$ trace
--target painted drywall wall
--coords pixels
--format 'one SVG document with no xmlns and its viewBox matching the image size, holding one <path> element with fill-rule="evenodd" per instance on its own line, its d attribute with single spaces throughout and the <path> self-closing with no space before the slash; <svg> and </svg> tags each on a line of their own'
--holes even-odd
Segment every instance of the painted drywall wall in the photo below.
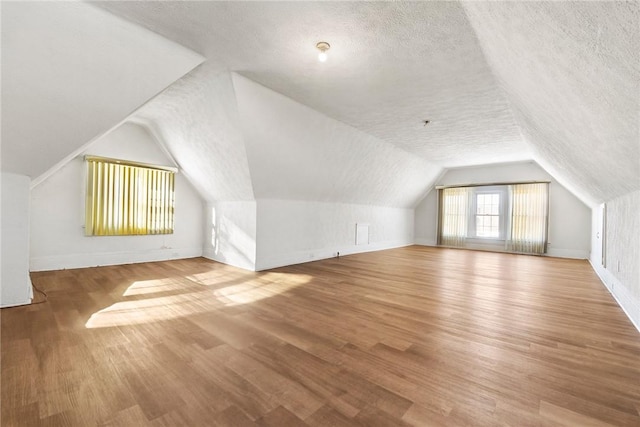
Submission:
<svg viewBox="0 0 640 427">
<path fill-rule="evenodd" d="M 233 74 L 233 81 L 250 170 L 255 199 L 296 200 L 368 204 L 378 206 L 411 207 L 421 199 L 442 169 L 397 147 L 324 115 L 237 74 Z"/>
<path fill-rule="evenodd" d="M 6 307 L 29 304 L 32 297 L 32 288 L 29 273 L 29 222 L 30 178 L 23 175 L 1 172 L 1 232 L 0 236 L 1 242 L 0 307 Z"/>
<path fill-rule="evenodd" d="M 173 165 L 171 161 L 145 128 L 131 123 L 126 123 L 93 143 L 81 156 L 76 157 L 43 182 L 31 190 L 31 270 L 35 271 L 152 261 L 200 256 L 202 252 L 203 208 L 202 200 L 184 176 L 178 172 L 175 183 L 175 221 L 173 234 L 145 236 L 96 236 L 88 237 L 84 235 L 86 180 L 86 168 L 83 155 L 88 154 L 162 165 Z"/>
<path fill-rule="evenodd" d="M 205 235 L 203 255 L 208 258 L 216 261 L 253 271 L 256 267 L 256 201 L 221 201 L 207 205 L 205 219 Z"/>
<path fill-rule="evenodd" d="M 550 207 L 549 230 L 549 242 L 548 255 L 552 256 L 587 259 L 591 248 L 591 209 L 560 184 L 535 162 L 521 162 L 486 166 L 452 169 L 448 171 L 438 180 L 437 185 L 457 185 L 485 183 L 515 182 L 537 180 L 550 180 L 549 193 Z M 436 191 L 432 190 L 416 208 L 415 222 L 416 243 L 426 245 L 436 245 L 437 215 L 437 198 Z"/>
<path fill-rule="evenodd" d="M 603 211 L 601 206 L 593 208 L 592 249 L 590 261 L 598 275 L 640 332 L 640 242 L 638 238 L 640 234 L 640 190 L 606 202 L 606 234 L 602 232 Z M 602 266 L 602 243 L 604 239 L 606 266 Z"/>
<path fill-rule="evenodd" d="M 86 2 L 2 2 L 2 13 L 2 169 L 36 178 L 55 166 L 91 140 L 126 118 L 131 112 L 203 61 L 203 57 L 159 35 L 95 7 Z"/>
<path fill-rule="evenodd" d="M 391 248 L 413 244 L 413 234 L 414 214 L 413 209 L 352 204 L 263 199 L 257 201 L 257 258 L 256 269 L 261 270 L 333 257 L 339 252 L 343 255 Z M 356 224 L 369 224 L 369 245 L 356 245 Z"/>
</svg>

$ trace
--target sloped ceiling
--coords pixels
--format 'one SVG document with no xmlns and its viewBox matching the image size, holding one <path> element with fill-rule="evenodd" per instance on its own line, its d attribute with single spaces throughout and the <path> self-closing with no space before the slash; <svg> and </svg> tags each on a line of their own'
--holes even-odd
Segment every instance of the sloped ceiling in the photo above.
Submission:
<svg viewBox="0 0 640 427">
<path fill-rule="evenodd" d="M 328 116 L 444 167 L 529 159 L 530 155 L 510 112 L 509 107 L 486 62 L 474 33 L 460 4 L 455 2 L 109 2 L 97 3 L 102 7 L 144 26 L 205 55 L 214 68 L 234 71 Z M 315 44 L 323 39 L 332 45 L 327 63 L 318 63 Z M 427 127 L 422 126 L 425 119 L 432 121 Z"/>
<path fill-rule="evenodd" d="M 134 118 L 142 120 L 158 134 L 159 138 L 204 199 L 208 201 L 221 200 L 253 200 L 254 196 L 244 140 L 241 131 L 234 90 L 230 73 L 215 69 L 210 63 L 205 63 L 166 90 L 136 112 Z"/>
<path fill-rule="evenodd" d="M 204 55 L 208 61 L 134 114 L 153 123 L 166 145 L 207 200 L 245 200 L 253 197 L 296 198 L 305 190 L 296 185 L 323 180 L 323 186 L 306 185 L 308 197 L 338 201 L 406 205 L 429 189 L 430 181 L 408 190 L 417 194 L 391 200 L 385 191 L 342 184 L 368 181 L 382 188 L 391 181 L 377 182 L 366 170 L 366 165 L 389 171 L 428 169 L 417 178 L 427 180 L 442 168 L 534 159 L 593 204 L 639 188 L 638 109 L 638 3 L 527 2 L 499 3 L 469 2 L 97 2 L 98 6 Z M 276 113 L 263 104 L 261 113 L 247 100 L 264 86 L 291 99 L 282 100 L 270 93 L 270 102 L 292 105 L 307 120 L 270 129 L 264 119 Z M 231 84 L 231 71 L 262 85 L 243 94 Z M 337 136 L 325 144 L 313 135 L 327 119 Z M 322 39 L 332 44 L 328 63 L 318 63 L 315 44 Z M 339 173 L 315 174 L 313 166 L 322 164 Z M 95 115 L 72 110 L 74 120 L 85 115 L 90 123 Z M 78 74 L 101 75 L 103 71 L 85 67 Z M 286 162 L 293 153 L 311 157 Z M 110 98 L 119 99 L 125 95 L 112 88 Z M 268 147 L 284 148 L 280 159 Z M 375 201 L 363 195 L 373 190 Z M 405 177 L 393 183 L 406 186 Z M 73 44 L 65 48 L 72 52 L 79 49 Z M 311 124 L 306 134 L 301 123 Z M 279 131 L 284 137 L 274 141 Z"/>
<path fill-rule="evenodd" d="M 596 201 L 605 201 L 640 188 L 640 2 L 465 2 L 464 7 L 491 66 L 505 91 L 517 122 L 536 156 L 554 172 L 587 193 Z"/>
<path fill-rule="evenodd" d="M 76 2 L 2 2 L 2 170 L 21 174 L 36 178 L 91 140 L 117 124 L 138 107 L 203 61 L 203 57 L 175 43 L 90 5 Z"/>
<path fill-rule="evenodd" d="M 430 183 L 434 182 L 442 169 L 395 146 L 320 113 L 239 75 L 234 75 L 233 80 L 253 184 L 255 199 L 277 199 L 323 201 L 409 207 L 417 203 Z"/>
</svg>

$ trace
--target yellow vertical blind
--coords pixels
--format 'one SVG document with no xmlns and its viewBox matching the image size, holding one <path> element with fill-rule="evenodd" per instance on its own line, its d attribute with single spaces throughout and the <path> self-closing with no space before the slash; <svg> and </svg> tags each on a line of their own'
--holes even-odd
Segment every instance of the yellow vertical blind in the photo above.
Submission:
<svg viewBox="0 0 640 427">
<path fill-rule="evenodd" d="M 88 171 L 85 234 L 94 236 L 172 234 L 174 226 L 174 186 L 176 169 L 92 156 L 86 156 Z"/>
</svg>

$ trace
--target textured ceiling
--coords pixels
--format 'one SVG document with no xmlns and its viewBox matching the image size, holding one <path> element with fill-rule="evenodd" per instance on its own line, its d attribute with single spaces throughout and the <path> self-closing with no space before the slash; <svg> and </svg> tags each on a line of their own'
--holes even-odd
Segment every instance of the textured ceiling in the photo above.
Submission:
<svg viewBox="0 0 640 427">
<path fill-rule="evenodd" d="M 469 2 L 464 5 L 490 64 L 503 87 L 513 110 L 514 116 L 534 154 L 554 174 L 591 196 L 592 201 L 606 201 L 640 188 L 640 2 Z"/>
<path fill-rule="evenodd" d="M 142 104 L 203 61 L 202 57 L 176 43 L 89 5 L 75 2 L 2 2 L 2 170 L 19 173 L 37 178 L 97 136 L 109 130 Z"/>
<path fill-rule="evenodd" d="M 172 42 L 89 6 L 73 2 L 23 3 L 31 12 L 16 17 L 4 1 L 3 6 L 3 170 L 21 163 L 32 176 L 116 123 L 151 96 L 199 62 L 199 57 L 176 43 L 202 54 L 207 62 L 136 111 L 135 117 L 151 124 L 203 196 L 209 200 L 248 200 L 256 197 L 285 198 L 313 197 L 319 199 L 405 206 L 422 194 L 439 168 L 534 159 L 591 205 L 640 188 L 639 87 L 639 15 L 637 2 L 169 2 L 97 2 L 100 7 L 168 38 Z M 229 72 L 235 72 L 276 92 L 254 101 L 246 101 L 263 90 L 237 92 Z M 324 64 L 317 62 L 316 41 L 331 42 L 330 59 Z M 287 110 L 301 122 L 271 127 L 267 118 L 280 121 Z M 316 170 L 323 163 L 332 174 Z M 269 99 L 260 111 L 255 105 Z M 387 168 L 388 174 L 370 174 Z"/>
<path fill-rule="evenodd" d="M 233 84 L 229 73 L 211 69 L 210 64 L 203 64 L 159 95 L 136 112 L 134 117 L 142 120 L 152 127 L 173 157 L 205 200 L 253 200 L 254 196 L 245 146 L 240 127 Z"/>
<path fill-rule="evenodd" d="M 277 199 L 370 204 L 382 206 L 412 207 L 421 199 L 442 170 L 436 166 L 395 146 L 322 114 L 237 74 L 233 79 L 242 130 L 256 199 Z"/>
<path fill-rule="evenodd" d="M 211 67 L 234 71 L 327 115 L 444 167 L 527 159 L 532 158 L 511 115 L 509 106 L 494 79 L 460 4 L 453 2 L 113 2 L 98 2 L 102 7 L 153 30 L 206 56 Z M 328 62 L 318 63 L 315 45 L 320 39 L 332 43 Z M 432 121 L 426 128 L 422 123 L 425 118 Z"/>
</svg>

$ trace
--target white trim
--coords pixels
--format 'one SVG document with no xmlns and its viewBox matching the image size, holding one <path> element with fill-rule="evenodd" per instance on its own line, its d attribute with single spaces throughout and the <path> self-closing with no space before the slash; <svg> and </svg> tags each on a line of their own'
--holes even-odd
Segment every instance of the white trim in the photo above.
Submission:
<svg viewBox="0 0 640 427">
<path fill-rule="evenodd" d="M 587 251 L 574 249 L 556 249 L 558 248 L 551 249 L 545 254 L 540 255 L 538 254 L 531 254 L 508 251 L 504 249 L 504 246 L 498 245 L 468 245 L 461 247 L 438 245 L 434 239 L 424 238 L 415 238 L 415 244 L 417 245 L 437 247 L 459 249 L 474 250 L 523 255 L 543 256 L 574 259 L 588 259 L 589 257 Z"/>
<path fill-rule="evenodd" d="M 589 259 L 589 251 L 585 250 L 577 249 L 550 248 L 549 248 L 547 250 L 546 256 L 562 258 L 579 259 Z"/>
<path fill-rule="evenodd" d="M 590 258 L 589 262 L 595 272 L 598 276 L 605 287 L 610 293 L 634 326 L 640 333 L 640 302 L 634 300 L 633 296 L 628 291 L 626 287 L 614 276 L 607 270 L 600 266 L 596 266 Z"/>
<path fill-rule="evenodd" d="M 5 305 L 4 304 L 0 305 L 0 308 L 5 309 L 3 308 L 8 308 L 21 306 L 28 305 L 32 304 L 32 300 L 29 300 L 25 302 L 10 303 Z"/>
<path fill-rule="evenodd" d="M 216 255 L 212 248 L 204 248 L 202 256 L 205 258 L 217 262 L 235 267 L 245 270 L 252 271 L 256 271 L 254 265 L 250 261 L 243 257 L 239 255 L 235 257 L 227 257 Z"/>
<path fill-rule="evenodd" d="M 38 257 L 32 257 L 30 261 L 30 271 L 46 271 L 66 269 L 94 267 L 98 266 L 127 264 L 171 260 L 198 257 L 202 256 L 202 248 L 168 248 L 164 249 L 133 251 L 111 252 L 89 254 L 85 253 Z"/>
<path fill-rule="evenodd" d="M 292 265 L 316 261 L 324 259 L 335 258 L 339 252 L 340 256 L 344 256 L 353 254 L 371 252 L 389 249 L 409 246 L 413 245 L 413 242 L 407 241 L 388 241 L 362 246 L 352 245 L 334 249 L 324 249 L 297 251 L 269 257 L 264 257 L 257 262 L 256 271 L 260 271 Z"/>
<path fill-rule="evenodd" d="M 437 246 L 437 243 L 435 239 L 429 238 L 415 238 L 414 244 L 424 246 L 433 246 L 433 247 Z"/>
</svg>

